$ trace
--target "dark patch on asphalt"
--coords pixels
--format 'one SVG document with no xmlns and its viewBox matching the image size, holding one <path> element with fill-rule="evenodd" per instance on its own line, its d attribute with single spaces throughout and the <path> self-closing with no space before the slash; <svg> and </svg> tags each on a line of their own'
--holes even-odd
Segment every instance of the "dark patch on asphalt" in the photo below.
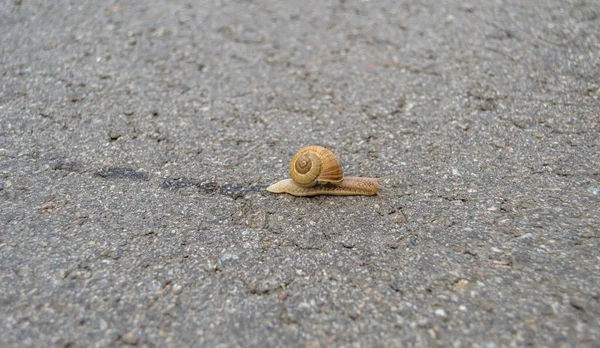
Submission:
<svg viewBox="0 0 600 348">
<path fill-rule="evenodd" d="M 112 168 L 104 170 L 99 170 L 95 172 L 95 175 L 101 177 L 111 179 L 109 178 L 120 179 L 127 179 L 137 181 L 148 181 L 150 177 L 146 174 L 129 168 L 121 168 L 115 167 L 117 168 Z"/>
<path fill-rule="evenodd" d="M 167 190 L 174 191 L 187 187 L 194 186 L 199 188 L 201 192 L 208 194 L 216 194 L 225 195 L 235 199 L 244 197 L 250 194 L 256 194 L 265 195 L 266 191 L 267 185 L 253 185 L 247 186 L 236 184 L 228 184 L 230 183 L 220 184 L 216 182 L 192 180 L 187 178 L 165 178 L 160 187 Z"/>
<path fill-rule="evenodd" d="M 52 169 L 55 170 L 70 172 L 81 172 L 85 169 L 84 168 L 83 164 L 79 162 L 66 160 L 59 160 L 50 164 Z"/>
<path fill-rule="evenodd" d="M 190 180 L 186 178 L 165 178 L 161 184 L 161 188 L 174 191 L 183 188 L 191 186 L 196 186 L 198 183 L 195 181 Z"/>
<path fill-rule="evenodd" d="M 84 164 L 78 161 L 69 159 L 64 157 L 60 154 L 55 152 L 48 152 L 41 157 L 41 166 L 45 168 L 57 171 L 71 172 L 80 173 L 85 171 Z"/>
</svg>

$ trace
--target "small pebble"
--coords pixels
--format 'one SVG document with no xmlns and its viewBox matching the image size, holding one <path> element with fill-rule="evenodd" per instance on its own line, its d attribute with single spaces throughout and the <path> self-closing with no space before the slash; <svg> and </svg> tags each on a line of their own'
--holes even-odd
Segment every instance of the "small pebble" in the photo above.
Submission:
<svg viewBox="0 0 600 348">
<path fill-rule="evenodd" d="M 174 284 L 172 288 L 173 294 L 177 295 L 181 293 L 182 289 L 182 286 L 179 284 Z"/>
<path fill-rule="evenodd" d="M 589 187 L 587 190 L 591 193 L 597 196 L 600 196 L 600 187 Z"/>
<path fill-rule="evenodd" d="M 138 340 L 138 339 L 134 333 L 130 332 L 129 332 L 122 336 L 122 341 L 127 344 L 132 345 L 133 345 L 137 344 Z"/>
<path fill-rule="evenodd" d="M 234 253 L 230 253 L 226 252 L 221 256 L 220 261 L 222 262 L 230 260 L 237 260 L 239 259 L 239 255 Z"/>
<path fill-rule="evenodd" d="M 155 280 L 151 282 L 150 287 L 150 288 L 152 292 L 156 292 L 160 290 L 162 288 L 162 284 L 159 281 Z"/>
<path fill-rule="evenodd" d="M 447 316 L 446 312 L 442 309 L 437 309 L 435 312 L 435 314 L 439 317 L 445 317 Z"/>
<path fill-rule="evenodd" d="M 108 324 L 104 319 L 100 318 L 98 323 L 98 327 L 100 331 L 104 331 L 108 328 Z"/>
<path fill-rule="evenodd" d="M 470 128 L 470 124 L 466 122 L 458 122 L 457 125 L 459 127 L 463 130 L 465 131 L 469 129 Z"/>
<path fill-rule="evenodd" d="M 521 240 L 530 241 L 534 239 L 534 235 L 531 233 L 527 233 L 518 237 L 517 239 Z"/>
<path fill-rule="evenodd" d="M 343 241 L 342 244 L 343 247 L 346 248 L 350 249 L 354 248 L 355 244 L 353 241 Z"/>
<path fill-rule="evenodd" d="M 458 291 L 462 293 L 468 289 L 470 284 L 468 280 L 464 279 L 460 279 L 454 286 L 454 288 Z"/>
</svg>

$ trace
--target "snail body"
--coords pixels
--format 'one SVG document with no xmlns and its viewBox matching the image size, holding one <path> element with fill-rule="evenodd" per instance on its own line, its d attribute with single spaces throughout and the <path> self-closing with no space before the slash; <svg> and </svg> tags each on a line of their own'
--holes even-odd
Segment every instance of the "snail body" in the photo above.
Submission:
<svg viewBox="0 0 600 348">
<path fill-rule="evenodd" d="M 337 195 L 343 196 L 356 195 L 376 195 L 382 189 L 378 184 L 380 180 L 376 178 L 356 177 L 343 177 L 343 169 L 337 156 L 330 150 L 320 146 L 310 146 L 302 149 L 294 156 L 290 164 L 290 173 L 291 179 L 282 180 L 268 187 L 266 190 L 272 193 L 287 193 L 296 196 Z"/>
<path fill-rule="evenodd" d="M 296 196 L 336 195 L 342 196 L 359 195 L 376 195 L 381 189 L 378 184 L 379 180 L 375 178 L 355 177 L 345 177 L 342 182 L 336 183 L 318 184 L 310 187 L 300 186 L 291 179 L 282 180 L 268 187 L 267 190 L 272 193 L 287 193 Z"/>
</svg>

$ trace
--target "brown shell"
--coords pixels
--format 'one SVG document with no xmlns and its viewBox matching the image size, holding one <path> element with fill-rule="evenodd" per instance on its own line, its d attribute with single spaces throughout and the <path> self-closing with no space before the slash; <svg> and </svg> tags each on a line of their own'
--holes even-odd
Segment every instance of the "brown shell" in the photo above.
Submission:
<svg viewBox="0 0 600 348">
<path fill-rule="evenodd" d="M 300 150 L 293 158 L 290 164 L 290 176 L 298 185 L 305 186 L 311 186 L 316 183 L 335 182 L 339 182 L 343 180 L 343 170 L 340 162 L 337 156 L 330 150 L 320 146 L 309 146 Z"/>
</svg>

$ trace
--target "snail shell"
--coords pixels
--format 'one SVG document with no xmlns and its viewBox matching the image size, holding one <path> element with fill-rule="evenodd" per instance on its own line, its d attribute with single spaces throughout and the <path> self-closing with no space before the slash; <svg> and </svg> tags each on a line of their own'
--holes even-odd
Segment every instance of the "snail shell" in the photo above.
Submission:
<svg viewBox="0 0 600 348">
<path fill-rule="evenodd" d="M 335 182 L 339 182 L 343 180 L 343 169 L 337 156 L 330 150 L 320 146 L 309 146 L 300 150 L 293 158 L 290 164 L 290 175 L 293 181 L 299 185 L 306 187 L 313 186 L 317 183 Z"/>
</svg>

